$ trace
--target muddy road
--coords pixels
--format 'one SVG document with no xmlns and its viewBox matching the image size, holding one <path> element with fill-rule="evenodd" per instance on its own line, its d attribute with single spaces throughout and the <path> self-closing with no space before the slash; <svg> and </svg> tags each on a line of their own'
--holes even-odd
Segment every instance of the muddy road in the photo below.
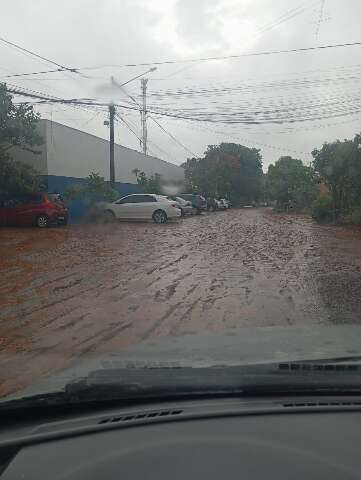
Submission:
<svg viewBox="0 0 361 480">
<path fill-rule="evenodd" d="M 110 225 L 80 226 L 44 230 L 11 228 L 0 230 L 0 394 L 5 395 L 29 384 L 44 374 L 63 368 L 79 357 L 97 355 L 128 346 L 147 338 L 210 330 L 216 331 L 235 327 L 254 326 L 361 323 L 361 231 L 331 226 L 318 226 L 306 217 L 275 214 L 267 209 L 237 209 L 191 217 L 174 224 L 118 223 Z"/>
</svg>

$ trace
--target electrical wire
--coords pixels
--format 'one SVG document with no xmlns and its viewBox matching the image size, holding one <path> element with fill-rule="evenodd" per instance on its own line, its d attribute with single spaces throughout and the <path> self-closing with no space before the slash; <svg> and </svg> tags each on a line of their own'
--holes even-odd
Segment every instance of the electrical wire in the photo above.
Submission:
<svg viewBox="0 0 361 480">
<path fill-rule="evenodd" d="M 250 125 L 273 124 L 281 124 L 333 118 L 352 115 L 360 112 L 361 107 L 361 103 L 356 103 L 345 108 L 334 108 L 327 111 L 321 110 L 320 114 L 316 112 L 311 115 L 296 116 L 290 113 L 286 114 L 280 110 L 273 112 L 267 112 L 257 111 L 244 114 L 242 111 L 229 113 L 210 112 L 202 114 L 202 112 L 195 112 L 192 114 L 177 113 L 172 113 L 168 111 L 160 110 L 148 109 L 148 112 L 154 115 L 172 118 L 179 118 L 199 122 L 219 123 L 228 124 L 246 124 Z M 12 89 L 7 89 L 11 93 L 36 98 L 51 103 L 57 103 L 102 106 L 106 106 L 109 104 L 79 99 L 56 99 Z M 134 110 L 138 111 L 138 107 L 128 106 L 130 105 L 114 104 L 119 107 L 128 110 Z M 277 114 L 272 116 L 271 113 Z"/>
<path fill-rule="evenodd" d="M 60 68 L 56 69 L 44 71 L 29 72 L 23 73 L 13 74 L 0 77 L 3 79 L 17 77 L 22 77 L 26 76 L 35 75 L 45 74 L 59 72 L 66 71 L 69 69 L 63 68 Z"/>
<path fill-rule="evenodd" d="M 151 116 L 149 116 L 150 119 L 157 124 L 159 128 L 165 133 L 176 143 L 180 146 L 188 153 L 192 155 L 193 157 L 197 157 L 197 155 L 188 148 L 173 135 L 162 126 L 156 119 Z"/>
<path fill-rule="evenodd" d="M 258 52 L 254 52 L 231 55 L 209 57 L 179 60 L 156 61 L 133 64 L 116 64 L 81 67 L 77 67 L 76 70 L 93 70 L 105 68 L 116 68 L 133 67 L 159 65 L 176 64 L 186 63 L 201 62 L 217 60 L 222 60 L 244 58 L 248 57 L 263 56 L 283 54 L 294 53 L 299 53 L 313 51 L 356 46 L 360 46 L 361 42 L 352 42 L 348 43 L 331 44 L 307 47 L 279 50 L 275 50 Z"/>
<path fill-rule="evenodd" d="M 142 139 L 138 135 L 132 128 L 125 119 L 118 114 L 117 112 L 114 117 L 124 123 L 127 127 L 134 135 L 139 141 L 141 143 L 142 143 Z"/>
<path fill-rule="evenodd" d="M 54 61 L 36 53 L 29 50 L 21 46 L 2 37 L 0 37 L 0 42 L 13 47 L 24 53 L 30 54 L 30 55 L 47 62 L 56 66 L 62 69 L 62 70 L 66 70 L 73 73 L 78 73 L 77 69 L 73 68 L 67 67 Z"/>
<path fill-rule="evenodd" d="M 272 29 L 302 13 L 309 8 L 302 5 L 288 11 L 283 14 L 278 18 L 260 28 L 255 38 L 259 38 L 264 33 Z M 66 71 L 70 71 L 73 73 L 79 73 L 78 70 L 80 70 L 59 65 L 59 69 L 45 71 L 29 72 L 8 75 L 1 78 L 21 77 L 33 75 L 39 75 L 47 73 L 52 73 Z M 3 38 L 0 38 L 0 42 L 1 41 L 8 45 L 20 50 L 24 53 L 27 53 L 43 60 L 57 65 L 57 63 L 50 60 L 20 46 Z M 192 67 L 188 67 L 184 67 L 159 80 L 162 80 L 173 76 Z M 315 2 L 311 2 L 312 6 Z M 319 3 L 319 0 L 315 3 Z"/>
<path fill-rule="evenodd" d="M 116 112 L 115 118 L 118 119 L 125 124 L 130 131 L 134 134 L 141 144 L 142 144 L 142 140 L 138 134 L 134 131 L 134 125 L 131 125 L 129 121 L 127 121 L 117 113 Z M 152 141 L 148 139 L 148 142 L 161 152 L 167 158 L 171 158 L 174 160 L 171 155 L 156 144 Z M 155 156 L 151 149 L 147 148 L 149 149 L 147 150 L 151 152 L 153 156 Z"/>
<path fill-rule="evenodd" d="M 207 132 L 216 133 L 214 134 L 222 135 L 235 140 L 253 144 L 258 146 L 270 149 L 292 153 L 300 155 L 310 155 L 311 153 L 309 152 L 290 149 L 284 147 L 276 146 L 272 144 L 268 144 L 255 141 L 249 139 L 244 137 L 240 137 L 229 133 L 229 132 L 211 129 L 206 127 L 197 125 L 196 128 L 200 130 Z M 194 128 L 194 124 L 190 125 L 189 124 L 189 128 Z M 248 147 L 251 148 L 253 147 Z"/>
</svg>

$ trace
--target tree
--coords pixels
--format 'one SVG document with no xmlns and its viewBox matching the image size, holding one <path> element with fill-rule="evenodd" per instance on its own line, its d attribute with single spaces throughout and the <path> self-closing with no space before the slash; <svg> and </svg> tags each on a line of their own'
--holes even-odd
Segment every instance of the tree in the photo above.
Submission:
<svg viewBox="0 0 361 480">
<path fill-rule="evenodd" d="M 312 153 L 313 157 L 313 167 L 320 180 L 324 182 L 328 188 L 332 199 L 335 216 L 349 212 L 355 205 L 360 204 L 361 198 L 361 134 L 356 134 L 353 140 L 336 141 L 331 143 L 324 143 L 320 150 L 315 149 Z"/>
<path fill-rule="evenodd" d="M 111 202 L 117 199 L 119 195 L 117 191 L 97 173 L 92 172 L 87 178 L 85 185 L 80 185 L 67 188 L 65 192 L 65 197 L 69 200 L 82 200 L 86 203 L 93 204 L 99 201 L 107 201 Z"/>
<path fill-rule="evenodd" d="M 156 173 L 147 178 L 145 172 L 141 171 L 137 168 L 131 171 L 136 176 L 137 182 L 142 192 L 142 193 L 146 193 L 161 194 L 162 192 L 162 178 L 160 174 Z"/>
<path fill-rule="evenodd" d="M 285 207 L 291 204 L 297 209 L 301 210 L 306 207 L 310 206 L 316 195 L 316 191 L 314 182 L 312 169 L 304 165 L 301 160 L 295 159 L 290 156 L 282 156 L 274 165 L 270 165 L 267 173 L 266 186 L 267 192 L 272 200 L 276 200 L 279 205 Z"/>
<path fill-rule="evenodd" d="M 39 189 L 40 181 L 38 174 L 34 169 L 20 162 L 13 161 L 11 157 L 11 151 L 14 146 L 36 153 L 39 153 L 31 147 L 40 145 L 44 142 L 37 130 L 37 124 L 40 116 L 34 112 L 33 107 L 27 104 L 19 105 L 13 105 L 12 96 L 8 92 L 5 84 L 0 84 L 0 194 L 4 196 L 13 194 L 34 192 Z"/>
<path fill-rule="evenodd" d="M 188 186 L 191 191 L 197 191 L 203 193 L 208 196 L 225 196 L 236 202 L 240 200 L 249 201 L 257 199 L 261 191 L 262 167 L 261 155 L 259 150 L 232 143 L 221 143 L 221 144 L 208 146 L 203 158 L 194 158 L 188 159 L 186 163 L 182 165 L 185 171 L 185 176 Z"/>
</svg>

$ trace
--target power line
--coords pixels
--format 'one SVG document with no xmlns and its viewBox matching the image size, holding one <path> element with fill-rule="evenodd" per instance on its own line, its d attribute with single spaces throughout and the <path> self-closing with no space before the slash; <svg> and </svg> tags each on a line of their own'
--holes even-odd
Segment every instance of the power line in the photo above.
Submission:
<svg viewBox="0 0 361 480">
<path fill-rule="evenodd" d="M 67 71 L 80 74 L 80 70 L 94 70 L 106 68 L 119 68 L 132 67 L 145 66 L 160 65 L 173 64 L 190 63 L 208 61 L 218 60 L 235 59 L 245 57 L 259 56 L 292 53 L 296 53 L 333 48 L 340 48 L 354 46 L 360 46 L 361 42 L 355 42 L 351 43 L 334 44 L 300 48 L 295 49 L 281 50 L 247 53 L 234 55 L 200 58 L 184 60 L 173 60 L 133 64 L 107 64 L 95 66 L 79 67 L 72 68 L 59 65 L 60 69 L 50 70 L 46 72 L 41 71 L 37 72 L 14 74 L 1 78 L 9 78 L 13 76 L 19 76 L 36 75 L 40 74 Z M 56 62 L 46 59 L 48 61 L 58 66 Z M 36 54 L 33 54 L 40 58 L 44 58 Z M 5 40 L 0 37 L 0 42 Z M 156 80 L 164 80 L 162 79 L 153 79 Z M 21 49 L 26 51 L 26 49 Z"/>
<path fill-rule="evenodd" d="M 282 115 L 271 116 L 269 113 L 278 114 L 282 111 L 279 109 L 273 112 L 262 112 L 262 110 L 243 114 L 243 111 L 228 113 L 202 113 L 196 112 L 192 115 L 182 113 L 172 113 L 168 111 L 154 110 L 148 110 L 149 113 L 160 116 L 183 119 L 198 122 L 218 123 L 227 124 L 246 124 L 251 125 L 274 124 L 281 124 L 333 118 L 351 115 L 360 112 L 361 104 L 357 103 L 353 106 L 351 105 L 346 108 L 335 109 L 310 115 L 305 114 L 302 116 L 297 117 L 289 112 L 288 113 L 282 112 Z M 108 106 L 108 103 L 103 103 L 78 99 L 56 99 L 47 97 L 43 95 L 37 95 L 12 89 L 7 90 L 11 93 L 36 98 L 51 103 L 75 104 L 79 105 L 98 106 Z M 115 104 L 115 106 L 129 110 L 133 110 L 138 111 L 138 108 L 127 105 Z"/>
<path fill-rule="evenodd" d="M 312 1 L 299 6 L 290 10 L 288 10 L 272 21 L 265 24 L 260 28 L 259 27 L 258 33 L 247 42 L 253 41 L 260 38 L 266 33 L 271 30 L 277 27 L 286 21 L 290 20 L 306 11 L 309 8 L 307 4 L 311 3 L 311 5 L 317 3 L 322 0 L 317 0 L 316 2 Z M 183 71 L 188 69 L 193 68 L 192 64 L 191 66 L 187 66 L 180 69 L 162 78 L 157 79 L 153 78 L 153 80 L 157 80 L 161 81 L 173 76 Z"/>
<path fill-rule="evenodd" d="M 271 30 L 290 20 L 303 13 L 309 8 L 315 4 L 316 4 L 323 0 L 318 0 L 315 2 L 313 1 L 309 2 L 305 2 L 305 3 L 285 12 L 279 17 L 268 23 L 264 25 L 259 30 L 258 35 L 254 38 L 251 39 L 251 41 L 257 39 L 261 37 L 266 33 Z"/>
<path fill-rule="evenodd" d="M 240 137 L 232 134 L 230 134 L 227 132 L 216 130 L 204 127 L 197 126 L 198 129 L 201 130 L 217 134 L 226 136 L 232 139 L 239 141 L 244 141 L 247 143 L 251 142 L 255 145 L 266 148 L 293 153 L 305 155 L 310 155 L 310 152 L 301 151 L 287 148 L 259 142 L 254 142 L 254 141 L 244 137 Z M 194 125 L 192 125 L 192 128 L 194 128 Z"/>
<path fill-rule="evenodd" d="M 183 148 L 186 152 L 191 154 L 193 157 L 197 157 L 197 155 L 189 149 L 182 143 L 173 135 L 162 126 L 156 119 L 151 116 L 149 118 L 158 125 L 161 130 L 165 133 L 176 143 Z"/>
<path fill-rule="evenodd" d="M 321 23 L 323 20 L 323 15 L 325 3 L 325 0 L 321 0 L 320 10 L 319 17 L 316 28 L 316 40 L 318 40 L 318 37 Z"/>
<path fill-rule="evenodd" d="M 55 65 L 63 70 L 66 70 L 73 73 L 80 73 L 76 70 L 78 69 L 67 67 L 54 61 L 47 58 L 29 50 L 2 37 L 0 37 L 0 41 L 19 50 L 23 52 L 31 55 L 37 58 L 52 64 Z"/>
<path fill-rule="evenodd" d="M 59 68 L 57 69 L 56 69 L 44 71 L 31 72 L 14 74 L 4 76 L 0 77 L 4 79 L 8 78 L 19 77 L 27 76 L 45 74 L 58 72 L 67 71 L 69 70 L 66 68 Z"/>
<path fill-rule="evenodd" d="M 117 119 L 123 122 L 127 127 L 135 136 L 140 142 L 141 143 L 142 143 L 142 139 L 140 137 L 134 130 L 134 126 L 132 125 L 117 113 L 116 114 L 116 119 Z M 162 154 L 166 156 L 164 157 L 171 158 L 171 155 L 167 152 L 161 148 L 156 144 L 152 141 L 149 141 L 149 143 L 150 143 L 162 153 Z M 151 148 L 150 151 L 152 152 Z"/>
<path fill-rule="evenodd" d="M 116 119 L 117 119 L 124 123 L 127 127 L 135 136 L 140 142 L 142 142 L 141 138 L 138 135 L 131 127 L 125 119 L 121 117 L 117 112 L 116 114 Z"/>
<path fill-rule="evenodd" d="M 265 32 L 278 26 L 282 23 L 304 12 L 308 7 L 304 5 L 301 5 L 286 12 L 279 17 L 275 20 L 269 23 L 264 25 L 259 31 L 256 37 L 259 38 Z M 29 72 L 22 73 L 5 76 L 1 78 L 24 77 L 22 76 L 38 75 L 48 73 L 52 73 L 64 71 L 70 71 L 77 74 L 79 69 L 74 69 L 66 67 L 61 67 L 60 69 L 53 70 L 34 72 L 29 73 Z M 49 61 L 57 65 L 57 63 L 45 58 L 18 45 L 3 38 L 0 38 L 0 40 L 7 44 L 19 49 L 24 52 L 28 53 L 44 60 Z M 183 67 L 182 69 L 178 70 L 163 78 L 157 80 L 163 80 L 191 67 Z M 315 3 L 318 3 L 319 0 Z M 312 4 L 315 2 L 311 2 Z"/>
<path fill-rule="evenodd" d="M 346 81 L 354 81 L 359 82 L 361 75 L 360 66 L 357 66 L 358 70 L 353 72 L 336 74 L 331 74 L 327 76 L 302 77 L 294 79 L 283 79 L 264 82 L 246 82 L 238 84 L 234 86 L 216 86 L 215 88 L 198 86 L 192 86 L 181 89 L 171 90 L 162 90 L 154 91 L 148 95 L 158 100 L 167 97 L 177 98 L 179 97 L 198 96 L 227 94 L 231 92 L 247 93 L 254 93 L 258 90 L 272 89 L 270 90 L 280 89 L 284 90 L 291 87 L 296 88 L 322 87 L 326 84 L 342 84 Z"/>
<path fill-rule="evenodd" d="M 91 70 L 105 68 L 119 68 L 130 67 L 147 66 L 158 65 L 175 64 L 199 62 L 218 60 L 234 59 L 246 57 L 260 56 L 275 55 L 279 54 L 296 53 L 329 49 L 334 48 L 342 48 L 354 46 L 360 46 L 361 42 L 353 42 L 351 43 L 331 44 L 318 46 L 289 49 L 247 53 L 232 55 L 198 58 L 183 60 L 176 60 L 158 61 L 133 64 L 122 64 L 118 65 L 114 64 L 106 65 L 83 67 L 78 68 L 75 70 Z"/>
</svg>

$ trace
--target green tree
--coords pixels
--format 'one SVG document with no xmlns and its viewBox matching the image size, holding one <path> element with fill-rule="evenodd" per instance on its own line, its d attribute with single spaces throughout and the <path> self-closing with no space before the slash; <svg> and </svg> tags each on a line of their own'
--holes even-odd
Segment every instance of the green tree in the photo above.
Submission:
<svg viewBox="0 0 361 480">
<path fill-rule="evenodd" d="M 323 181 L 328 188 L 332 199 L 335 217 L 341 214 L 349 212 L 353 207 L 361 202 L 361 134 L 356 134 L 353 140 L 336 141 L 329 143 L 324 143 L 320 150 L 315 149 L 312 153 L 313 157 L 313 167 L 320 180 Z"/>
<path fill-rule="evenodd" d="M 38 174 L 34 169 L 20 162 L 14 161 L 11 156 L 11 152 L 14 147 L 18 147 L 36 153 L 40 153 L 32 147 L 43 144 L 43 140 L 37 130 L 37 124 L 40 117 L 34 111 L 32 106 L 27 104 L 19 105 L 14 105 L 11 94 L 9 94 L 5 84 L 0 84 L 0 195 L 6 195 L 33 192 L 39 189 L 40 181 Z"/>
<path fill-rule="evenodd" d="M 142 192 L 143 193 L 162 194 L 162 178 L 160 174 L 156 173 L 148 178 L 145 173 L 136 168 L 131 172 L 136 176 L 137 182 Z"/>
<path fill-rule="evenodd" d="M 221 144 L 208 146 L 203 158 L 191 158 L 183 165 L 186 181 L 190 190 L 200 192 L 210 196 L 225 196 L 236 202 L 240 200 L 249 201 L 257 199 L 261 190 L 261 183 L 263 174 L 262 169 L 262 159 L 259 150 L 232 143 L 221 143 Z"/>
<path fill-rule="evenodd" d="M 315 183 L 313 179 L 313 173 L 311 168 L 303 164 L 301 160 L 295 159 L 290 156 L 283 156 L 273 165 L 269 165 L 266 181 L 266 189 L 270 198 L 277 201 L 278 205 L 285 207 L 291 204 L 297 209 L 301 210 L 310 206 L 316 195 Z"/>
<path fill-rule="evenodd" d="M 120 197 L 117 191 L 97 173 L 92 172 L 87 178 L 85 185 L 79 185 L 67 188 L 64 194 L 65 198 L 70 201 L 75 200 L 82 200 L 86 203 L 93 204 L 99 201 L 107 201 L 111 202 Z"/>
</svg>

